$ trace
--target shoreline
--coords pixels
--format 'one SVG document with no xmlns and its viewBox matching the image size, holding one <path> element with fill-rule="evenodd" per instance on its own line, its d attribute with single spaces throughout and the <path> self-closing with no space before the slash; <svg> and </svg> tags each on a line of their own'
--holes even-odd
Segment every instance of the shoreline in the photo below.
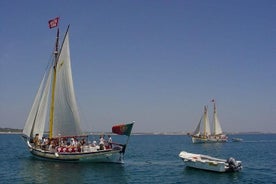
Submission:
<svg viewBox="0 0 276 184">
<path fill-rule="evenodd" d="M 178 132 L 161 132 L 157 133 L 151 132 L 138 132 L 130 134 L 133 135 L 178 135 L 189 136 L 188 133 Z M 226 133 L 226 135 L 233 135 L 250 134 L 276 134 L 275 132 L 236 132 L 234 133 Z M 91 133 L 86 133 L 86 135 L 102 135 L 103 133 L 107 135 L 108 134 L 115 135 L 117 135 L 110 132 L 89 132 Z M 21 132 L 0 132 L 0 134 L 16 134 L 14 135 L 19 134 L 17 135 L 22 134 L 24 134 Z"/>
</svg>

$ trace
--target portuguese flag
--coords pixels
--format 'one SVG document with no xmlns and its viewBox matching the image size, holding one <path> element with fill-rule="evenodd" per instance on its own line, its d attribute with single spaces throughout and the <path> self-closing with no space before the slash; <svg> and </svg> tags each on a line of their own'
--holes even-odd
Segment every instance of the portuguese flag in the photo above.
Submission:
<svg viewBox="0 0 276 184">
<path fill-rule="evenodd" d="M 130 136 L 132 128 L 134 123 L 129 123 L 131 124 L 124 124 L 114 125 L 112 128 L 112 132 L 116 134 Z"/>
</svg>

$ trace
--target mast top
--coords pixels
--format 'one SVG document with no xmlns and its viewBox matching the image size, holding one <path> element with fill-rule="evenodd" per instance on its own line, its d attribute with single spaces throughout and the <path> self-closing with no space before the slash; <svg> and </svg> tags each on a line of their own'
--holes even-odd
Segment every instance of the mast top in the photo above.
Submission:
<svg viewBox="0 0 276 184">
<path fill-rule="evenodd" d="M 55 53 L 55 65 L 56 67 L 58 57 L 59 43 L 59 28 L 57 28 L 56 41 L 54 55 Z"/>
</svg>

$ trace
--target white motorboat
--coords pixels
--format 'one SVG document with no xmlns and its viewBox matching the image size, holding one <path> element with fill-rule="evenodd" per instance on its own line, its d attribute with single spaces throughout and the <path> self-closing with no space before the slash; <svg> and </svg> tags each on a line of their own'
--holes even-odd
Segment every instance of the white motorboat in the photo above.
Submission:
<svg viewBox="0 0 276 184">
<path fill-rule="evenodd" d="M 218 172 L 233 172 L 238 171 L 242 169 L 241 161 L 237 161 L 233 158 L 231 157 L 226 160 L 213 157 L 206 155 L 199 154 L 189 153 L 185 151 L 181 151 L 179 155 L 179 157 L 183 160 L 187 167 L 190 167 L 198 169 L 213 171 Z"/>
</svg>

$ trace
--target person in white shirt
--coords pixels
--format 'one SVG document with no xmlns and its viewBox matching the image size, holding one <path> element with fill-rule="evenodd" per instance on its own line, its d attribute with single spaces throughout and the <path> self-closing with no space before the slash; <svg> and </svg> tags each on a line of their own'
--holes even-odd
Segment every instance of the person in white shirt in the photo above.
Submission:
<svg viewBox="0 0 276 184">
<path fill-rule="evenodd" d="M 77 145 L 77 141 L 73 138 L 71 138 L 70 145 L 71 146 L 76 147 Z"/>
<path fill-rule="evenodd" d="M 99 145 L 100 146 L 100 150 L 104 150 L 104 144 L 105 140 L 104 142 L 104 136 L 102 136 L 104 135 L 100 136 Z"/>
<path fill-rule="evenodd" d="M 108 135 L 108 145 L 111 150 L 112 147 L 112 139 L 110 135 Z"/>
</svg>

